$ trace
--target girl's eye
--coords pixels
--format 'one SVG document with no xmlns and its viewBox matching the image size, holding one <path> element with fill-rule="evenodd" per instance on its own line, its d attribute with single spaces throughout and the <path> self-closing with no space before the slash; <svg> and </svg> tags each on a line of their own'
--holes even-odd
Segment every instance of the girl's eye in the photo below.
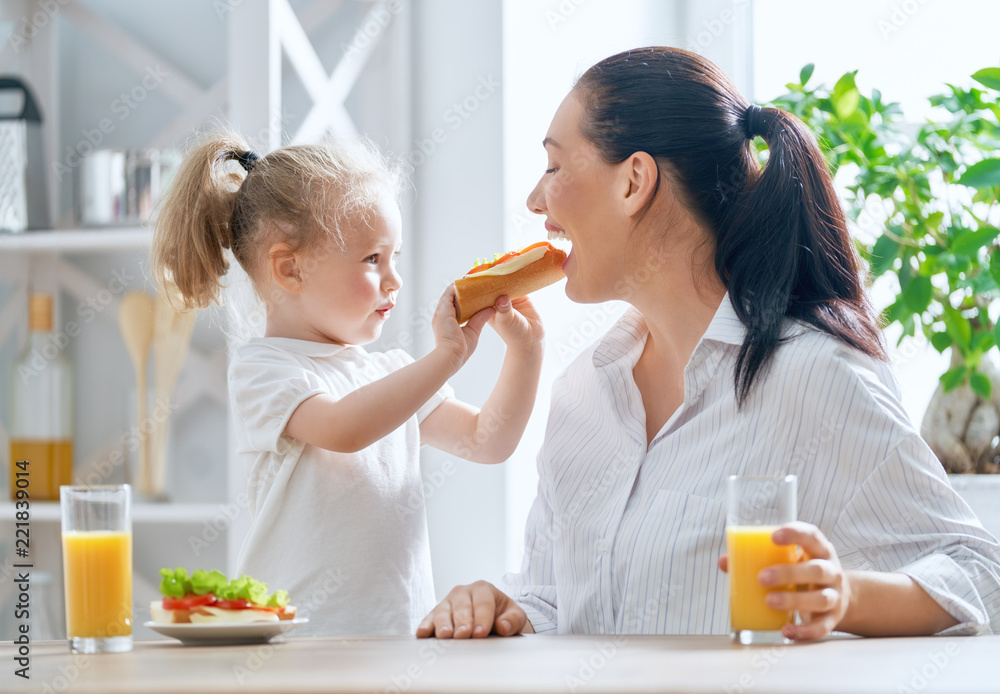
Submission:
<svg viewBox="0 0 1000 694">
<path fill-rule="evenodd" d="M 365 262 L 368 262 L 373 264 L 377 264 L 378 260 L 378 254 L 374 254 L 365 258 Z"/>
</svg>

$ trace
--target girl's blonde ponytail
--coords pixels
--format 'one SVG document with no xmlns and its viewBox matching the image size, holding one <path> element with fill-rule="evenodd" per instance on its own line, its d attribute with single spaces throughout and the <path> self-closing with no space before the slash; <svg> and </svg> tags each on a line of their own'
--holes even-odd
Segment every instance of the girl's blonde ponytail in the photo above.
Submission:
<svg viewBox="0 0 1000 694">
<path fill-rule="evenodd" d="M 229 265 L 225 250 L 231 246 L 230 222 L 236 202 L 236 194 L 246 174 L 240 166 L 228 163 L 244 154 L 249 148 L 246 142 L 237 135 L 216 133 L 198 142 L 187 154 L 164 199 L 156 222 L 152 250 L 152 270 L 155 282 L 164 295 L 187 309 L 206 307 L 218 298 L 221 278 L 226 274 Z"/>
</svg>

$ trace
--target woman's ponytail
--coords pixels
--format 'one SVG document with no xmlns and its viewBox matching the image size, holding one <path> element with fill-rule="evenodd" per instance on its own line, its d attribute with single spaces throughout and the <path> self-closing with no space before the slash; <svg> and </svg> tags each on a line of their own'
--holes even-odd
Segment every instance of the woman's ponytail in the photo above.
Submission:
<svg viewBox="0 0 1000 694">
<path fill-rule="evenodd" d="M 758 135 L 768 144 L 768 159 L 762 173 L 755 164 L 729 209 L 729 213 L 717 232 L 716 269 L 729 290 L 731 303 L 747 330 L 747 338 L 739 351 L 736 369 L 737 392 L 741 401 L 747 396 L 757 373 L 765 366 L 779 343 L 785 318 L 799 319 L 874 357 L 885 357 L 879 330 L 862 284 L 861 263 L 847 228 L 846 220 L 825 161 L 810 130 L 801 121 L 783 110 L 752 105 L 745 109 L 743 124 L 748 143 Z"/>
<path fill-rule="evenodd" d="M 236 203 L 237 192 L 246 175 L 240 167 L 227 164 L 231 160 L 240 160 L 249 150 L 247 143 L 239 136 L 214 134 L 197 143 L 187 154 L 162 203 L 156 222 L 152 250 L 152 269 L 154 280 L 163 295 L 189 309 L 206 307 L 218 298 L 221 279 L 229 269 L 226 251 L 232 244 L 230 225 Z"/>
<path fill-rule="evenodd" d="M 781 110 L 749 105 L 731 82 L 713 63 L 694 53 L 672 47 L 647 47 L 616 54 L 592 66 L 575 84 L 585 110 L 580 132 L 595 145 L 606 163 L 618 164 L 637 152 L 645 152 L 664 164 L 660 174 L 669 175 L 675 191 L 716 238 L 715 267 L 747 332 L 739 353 L 735 379 L 736 394 L 742 404 L 779 345 L 786 317 L 802 321 L 877 359 L 886 359 L 879 325 L 866 297 L 860 263 L 824 159 L 810 131 L 797 118 Z M 768 145 L 769 159 L 762 172 L 751 142 L 760 135 Z"/>
</svg>

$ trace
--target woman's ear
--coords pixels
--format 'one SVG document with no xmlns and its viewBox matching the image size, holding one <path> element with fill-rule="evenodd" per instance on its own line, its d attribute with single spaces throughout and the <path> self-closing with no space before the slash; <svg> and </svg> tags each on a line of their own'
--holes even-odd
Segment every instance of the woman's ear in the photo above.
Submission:
<svg viewBox="0 0 1000 694">
<path fill-rule="evenodd" d="M 625 180 L 624 213 L 630 217 L 636 215 L 647 206 L 652 199 L 657 186 L 657 181 L 660 174 L 656 161 L 647 152 L 636 152 L 621 164 Z"/>
<path fill-rule="evenodd" d="M 298 254 L 286 243 L 276 243 L 271 246 L 268 252 L 268 264 L 272 281 L 288 293 L 297 294 L 302 291 L 303 273 Z"/>
</svg>

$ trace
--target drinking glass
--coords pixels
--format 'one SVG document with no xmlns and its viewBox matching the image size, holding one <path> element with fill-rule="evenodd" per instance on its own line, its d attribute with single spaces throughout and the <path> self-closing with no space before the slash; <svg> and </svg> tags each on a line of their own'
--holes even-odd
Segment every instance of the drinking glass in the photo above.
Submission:
<svg viewBox="0 0 1000 694">
<path fill-rule="evenodd" d="M 731 626 L 733 639 L 743 644 L 760 643 L 781 643 L 786 641 L 781 633 L 782 627 L 794 620 L 794 611 L 773 609 L 766 604 L 766 593 L 775 590 L 794 590 L 794 586 L 766 588 L 759 583 L 758 575 L 763 569 L 776 564 L 796 563 L 798 554 L 797 545 L 775 545 L 770 536 L 780 525 L 796 520 L 796 476 L 789 475 L 784 477 L 751 477 L 729 476 L 727 490 L 727 544 Z"/>
<path fill-rule="evenodd" d="M 125 652 L 132 650 L 132 555 L 131 488 L 127 485 L 60 486 L 60 492 L 67 633 L 71 651 L 77 653 Z"/>
</svg>

